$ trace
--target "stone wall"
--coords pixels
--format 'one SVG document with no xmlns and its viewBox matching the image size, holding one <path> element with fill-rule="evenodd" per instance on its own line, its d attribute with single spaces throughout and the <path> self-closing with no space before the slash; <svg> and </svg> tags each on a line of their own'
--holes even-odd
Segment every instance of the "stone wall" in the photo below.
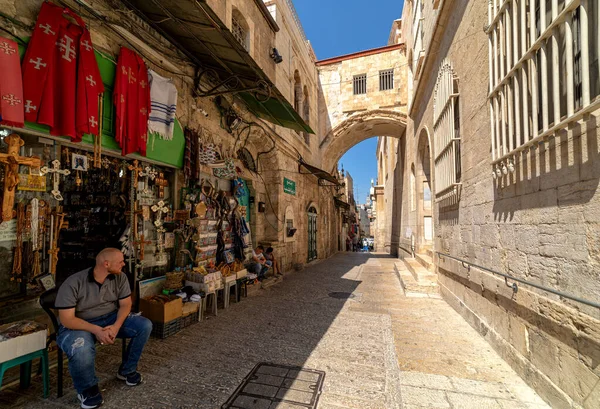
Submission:
<svg viewBox="0 0 600 409">
<path fill-rule="evenodd" d="M 462 0 L 444 7 L 439 16 L 440 33 L 433 39 L 429 57 L 421 77 L 407 129 L 402 210 L 394 216 L 401 219 L 402 229 L 411 228 L 419 234 L 418 209 L 411 212 L 411 196 L 419 193 L 410 187 L 410 162 L 418 163 L 420 137 L 426 134 L 433 143 L 433 97 L 438 68 L 446 57 L 452 64 L 459 79 L 459 93 L 462 177 L 462 189 L 459 202 L 434 206 L 435 234 L 435 250 L 507 274 L 596 302 L 600 301 L 600 242 L 597 238 L 600 230 L 600 195 L 598 189 L 600 174 L 598 143 L 598 111 L 581 123 L 559 134 L 520 158 L 515 173 L 495 181 L 492 176 L 490 145 L 490 121 L 487 103 L 488 85 L 488 38 L 481 28 L 487 24 L 487 3 Z M 598 365 L 600 346 L 600 314 L 598 310 L 525 285 L 520 285 L 516 294 L 499 278 L 473 267 L 469 269 L 450 258 L 434 258 L 438 268 L 440 289 L 445 299 L 472 324 L 517 371 L 531 385 L 554 407 L 592 409 L 600 406 L 600 371 Z"/>
<path fill-rule="evenodd" d="M 396 48 L 391 50 L 382 49 L 379 53 L 363 55 L 359 53 L 318 62 L 319 77 L 327 110 L 321 114 L 328 116 L 319 120 L 324 124 L 329 124 L 330 128 L 323 130 L 323 136 L 343 122 L 355 112 L 378 109 L 401 110 L 406 103 L 406 89 L 404 85 L 406 83 L 405 58 L 403 49 Z M 379 72 L 388 69 L 394 69 L 394 88 L 390 90 L 379 91 Z M 353 76 L 366 73 L 367 90 L 366 94 L 354 95 L 353 90 Z"/>
<path fill-rule="evenodd" d="M 273 0 L 265 3 L 275 12 L 275 19 L 280 30 L 275 33 L 253 0 L 208 0 L 208 3 L 227 27 L 231 28 L 233 10 L 237 9 L 250 27 L 251 38 L 249 54 L 253 58 L 290 104 L 294 107 L 294 97 L 295 71 L 299 73 L 301 93 L 304 94 L 305 86 L 308 95 L 309 107 L 309 114 L 307 122 L 316 133 L 318 129 L 318 77 L 311 50 L 310 45 L 305 42 L 293 20 L 290 9 L 284 0 Z M 310 163 L 317 163 L 320 159 L 315 147 L 319 142 L 316 134 L 302 133 L 271 124 L 270 127 L 280 135 Z M 270 56 L 272 48 L 277 48 L 284 60 L 277 65 Z M 304 98 L 303 96 L 299 114 L 304 118 Z"/>
</svg>

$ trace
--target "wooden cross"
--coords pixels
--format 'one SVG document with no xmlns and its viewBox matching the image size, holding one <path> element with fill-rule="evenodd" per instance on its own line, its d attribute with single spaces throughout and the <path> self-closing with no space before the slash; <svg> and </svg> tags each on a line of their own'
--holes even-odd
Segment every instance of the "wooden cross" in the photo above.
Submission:
<svg viewBox="0 0 600 409">
<path fill-rule="evenodd" d="M 134 160 L 132 165 L 128 165 L 128 169 L 132 172 L 132 184 L 137 191 L 138 178 L 139 174 L 143 171 L 143 168 L 139 166 L 139 162 L 138 160 Z"/>
<path fill-rule="evenodd" d="M 53 173 L 53 189 L 51 193 L 56 201 L 61 201 L 64 199 L 60 193 L 59 187 L 60 179 L 60 175 L 66 176 L 70 174 L 70 170 L 66 169 L 61 169 L 59 164 L 61 164 L 59 160 L 56 159 L 52 161 L 52 168 L 48 168 L 47 166 L 42 167 L 40 171 L 42 175 L 49 173 Z"/>
<path fill-rule="evenodd" d="M 4 138 L 4 142 L 8 144 L 8 150 L 6 154 L 0 154 L 0 163 L 5 163 L 5 174 L 4 191 L 2 205 L 2 221 L 6 221 L 11 220 L 14 216 L 14 204 L 16 188 L 19 182 L 19 177 L 18 173 L 19 165 L 24 165 L 30 167 L 41 167 L 41 159 L 37 157 L 25 157 L 19 156 L 19 150 L 24 144 L 23 140 L 16 134 L 12 134 Z"/>
<path fill-rule="evenodd" d="M 145 246 L 146 244 L 150 244 L 153 242 L 149 241 L 145 241 L 144 239 L 144 235 L 142 233 L 139 240 L 131 242 L 135 246 L 139 246 L 139 257 L 138 257 L 140 261 L 143 261 L 145 256 Z"/>
<path fill-rule="evenodd" d="M 133 207 L 133 212 L 130 211 L 126 212 L 126 215 L 131 217 L 131 224 L 132 228 L 131 229 L 133 240 L 137 240 L 138 236 L 137 221 L 138 216 L 143 213 L 143 209 L 138 209 L 138 205 L 137 201 L 135 201 Z"/>
<path fill-rule="evenodd" d="M 56 272 L 56 267 L 58 260 L 58 253 L 60 249 L 58 246 L 59 235 L 62 228 L 67 227 L 64 221 L 65 214 L 61 212 L 63 211 L 59 205 L 56 210 L 51 217 L 50 245 L 50 249 L 47 251 L 50 256 L 50 263 L 49 272 L 54 276 Z"/>
</svg>

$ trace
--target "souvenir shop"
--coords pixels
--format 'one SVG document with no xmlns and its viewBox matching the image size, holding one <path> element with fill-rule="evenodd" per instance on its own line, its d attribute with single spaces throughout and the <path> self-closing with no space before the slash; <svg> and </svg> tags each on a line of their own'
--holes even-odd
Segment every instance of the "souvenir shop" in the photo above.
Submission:
<svg viewBox="0 0 600 409">
<path fill-rule="evenodd" d="M 224 306 L 247 280 L 244 264 L 252 250 L 249 218 L 250 188 L 239 175 L 244 172 L 245 162 L 229 158 L 206 129 L 183 129 L 177 118 L 178 91 L 174 81 L 152 70 L 141 55 L 123 46 L 118 56 L 107 56 L 95 50 L 86 24 L 75 12 L 44 1 L 31 38 L 26 42 L 0 36 L 0 103 L 0 166 L 3 195 L 0 231 L 0 302 L 4 305 L 38 297 L 41 293 L 57 287 L 70 275 L 93 265 L 97 252 L 106 247 L 117 247 L 124 252 L 127 274 L 140 310 L 155 322 L 158 336 L 167 336 L 188 323 L 199 321 L 206 300 L 216 315 L 217 294 L 221 292 Z"/>
</svg>

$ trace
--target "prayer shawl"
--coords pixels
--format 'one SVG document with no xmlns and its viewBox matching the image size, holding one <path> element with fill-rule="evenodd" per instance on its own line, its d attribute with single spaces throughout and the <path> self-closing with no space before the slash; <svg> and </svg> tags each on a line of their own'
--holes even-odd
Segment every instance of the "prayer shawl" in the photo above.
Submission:
<svg viewBox="0 0 600 409">
<path fill-rule="evenodd" d="M 148 128 L 148 118 L 150 110 L 150 90 L 148 82 L 148 71 L 145 63 L 139 55 L 126 47 L 121 47 L 117 68 L 115 85 L 113 97 L 116 110 L 116 141 L 121 146 L 123 156 L 137 151 L 145 157 L 146 151 Z"/>
<path fill-rule="evenodd" d="M 19 127 L 24 127 L 24 115 L 23 92 L 21 69 L 17 43 L 6 38 L 0 37 L 0 124 Z"/>
<path fill-rule="evenodd" d="M 83 134 L 99 135 L 99 95 L 103 92 L 104 88 L 93 49 L 90 34 L 81 18 L 69 9 L 43 2 L 30 42 L 22 63 L 25 107 L 25 120 L 50 126 L 50 134 L 69 136 L 76 142 L 81 141 Z M 67 16 L 75 20 L 77 24 L 71 23 Z"/>
<path fill-rule="evenodd" d="M 169 140 L 173 140 L 173 131 L 177 100 L 177 90 L 172 80 L 161 76 L 150 69 L 149 76 L 151 86 L 150 90 L 151 98 L 151 109 L 149 120 L 149 132 L 158 134 L 162 139 Z"/>
</svg>

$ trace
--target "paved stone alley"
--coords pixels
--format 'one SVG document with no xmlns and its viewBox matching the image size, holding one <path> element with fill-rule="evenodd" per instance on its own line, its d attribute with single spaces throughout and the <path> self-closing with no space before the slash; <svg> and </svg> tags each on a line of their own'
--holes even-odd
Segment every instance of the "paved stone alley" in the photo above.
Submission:
<svg viewBox="0 0 600 409">
<path fill-rule="evenodd" d="M 101 348 L 97 354 L 97 366 L 106 408 L 220 408 L 254 367 L 261 362 L 304 367 L 326 372 L 318 405 L 320 409 L 464 408 L 491 409 L 548 408 L 546 404 L 531 390 L 466 322 L 440 298 L 405 297 L 394 269 L 395 259 L 379 254 L 344 253 L 286 276 L 283 282 L 231 306 L 228 310 L 219 310 L 219 316 L 190 327 L 166 340 L 150 339 L 139 368 L 145 378 L 144 385 L 129 389 L 114 377 L 120 358 L 120 349 L 117 345 Z M 30 390 L 22 391 L 15 387 L 0 393 L 0 407 L 45 409 L 79 407 L 67 374 L 64 397 L 56 399 L 55 378 L 51 379 L 51 398 L 41 399 L 40 379 L 36 377 Z M 284 409 L 299 409 L 305 406 L 276 403 L 269 407 L 251 399 L 245 408 Z M 331 297 L 332 293 L 353 293 L 349 299 Z"/>
</svg>

